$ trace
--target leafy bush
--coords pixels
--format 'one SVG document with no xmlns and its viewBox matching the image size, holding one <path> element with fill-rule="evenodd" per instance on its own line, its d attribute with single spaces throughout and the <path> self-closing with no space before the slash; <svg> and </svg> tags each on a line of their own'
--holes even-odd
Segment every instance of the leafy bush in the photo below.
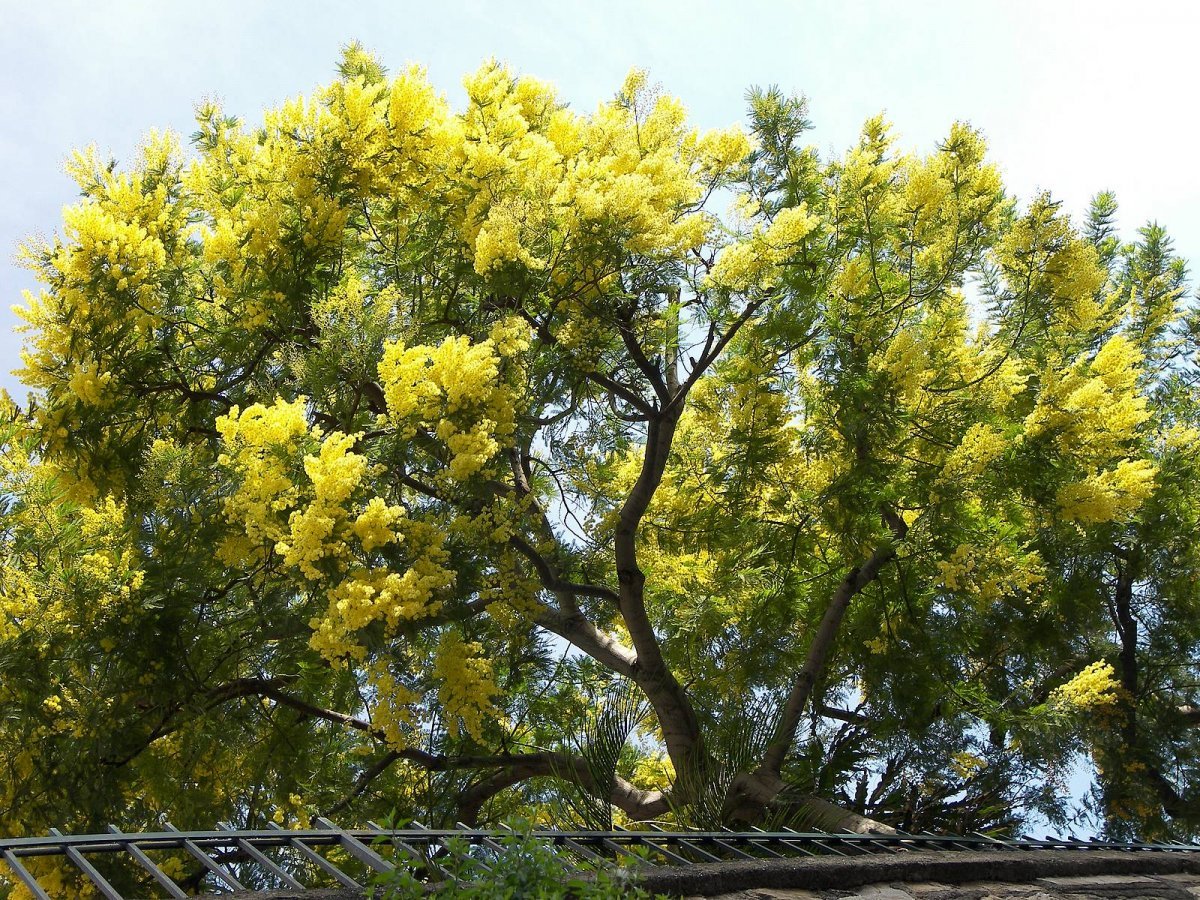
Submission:
<svg viewBox="0 0 1200 900">
<path fill-rule="evenodd" d="M 570 867 L 563 856 L 551 845 L 534 837 L 530 823 L 519 821 L 510 825 L 511 833 L 500 840 L 501 850 L 486 854 L 462 838 L 453 838 L 445 843 L 446 854 L 428 861 L 430 878 L 426 883 L 402 863 L 391 872 L 378 874 L 372 881 L 369 897 L 373 900 L 404 900 L 408 898 L 431 897 L 443 900 L 598 900 L 616 897 L 649 899 L 650 895 L 633 884 L 627 869 L 595 867 L 582 871 Z"/>
</svg>

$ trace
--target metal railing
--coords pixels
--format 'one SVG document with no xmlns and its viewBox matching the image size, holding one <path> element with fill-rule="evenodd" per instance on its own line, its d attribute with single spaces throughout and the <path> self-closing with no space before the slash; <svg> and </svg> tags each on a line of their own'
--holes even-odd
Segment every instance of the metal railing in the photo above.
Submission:
<svg viewBox="0 0 1200 900">
<path fill-rule="evenodd" d="M 110 825 L 107 834 L 65 835 L 53 828 L 50 836 L 0 839 L 0 853 L 15 878 L 40 900 L 52 899 L 26 863 L 38 858 L 60 858 L 80 873 L 108 900 L 147 896 L 151 888 L 173 899 L 208 893 L 281 888 L 297 890 L 331 886 L 362 889 L 375 873 L 385 873 L 403 864 L 420 877 L 432 877 L 439 857 L 467 853 L 484 872 L 514 832 L 470 829 L 427 829 L 417 823 L 395 830 L 372 823 L 368 828 L 344 829 L 321 817 L 311 829 L 179 831 L 168 823 L 165 831 L 132 834 Z M 1111 842 L 1070 838 L 1002 839 L 985 835 L 885 834 L 842 834 L 760 830 L 700 832 L 616 830 L 610 832 L 535 830 L 529 838 L 553 846 L 570 868 L 614 864 L 648 868 L 720 861 L 814 856 L 906 853 L 919 850 L 966 851 L 1108 850 L 1135 853 L 1200 853 L 1200 844 Z M 194 872 L 187 878 L 174 877 L 151 856 L 165 853 L 190 860 Z M 123 894 L 113 883 L 138 883 L 138 894 Z"/>
</svg>

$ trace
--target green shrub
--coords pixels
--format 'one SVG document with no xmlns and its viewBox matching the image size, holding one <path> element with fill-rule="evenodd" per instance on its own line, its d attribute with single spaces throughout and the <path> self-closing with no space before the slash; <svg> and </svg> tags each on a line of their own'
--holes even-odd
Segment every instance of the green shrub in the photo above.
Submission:
<svg viewBox="0 0 1200 900">
<path fill-rule="evenodd" d="M 598 900 L 617 897 L 649 900 L 650 895 L 635 886 L 627 869 L 598 866 L 582 871 L 568 866 L 565 857 L 550 844 L 534 838 L 529 822 L 519 821 L 511 825 L 511 833 L 500 840 L 501 850 L 485 855 L 462 838 L 454 838 L 444 843 L 448 853 L 429 861 L 430 877 L 428 882 L 422 881 L 402 863 L 393 871 L 376 875 L 371 882 L 369 897 L 373 900 L 405 900 L 409 898 L 430 897 L 442 900 Z"/>
</svg>

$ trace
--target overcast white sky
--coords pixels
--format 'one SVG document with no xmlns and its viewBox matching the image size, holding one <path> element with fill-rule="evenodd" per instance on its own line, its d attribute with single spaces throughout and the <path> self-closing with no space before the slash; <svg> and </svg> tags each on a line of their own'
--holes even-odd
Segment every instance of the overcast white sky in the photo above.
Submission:
<svg viewBox="0 0 1200 900">
<path fill-rule="evenodd" d="M 1183 254 L 1200 259 L 1200 178 L 1196 173 L 1196 50 L 1200 7 L 1191 2 L 894 2 L 575 2 L 548 0 L 317 3 L 252 0 L 90 0 L 0 0 L 0 322 L 0 384 L 13 388 L 18 345 L 9 308 L 33 279 L 11 261 L 17 243 L 28 234 L 53 232 L 75 191 L 61 167 L 70 149 L 92 143 L 125 160 L 150 126 L 191 133 L 193 104 L 207 95 L 223 98 L 229 112 L 255 122 L 264 108 L 331 79 L 341 44 L 359 38 L 392 69 L 418 60 L 454 102 L 461 98 L 460 78 L 491 54 L 559 85 L 563 98 L 584 111 L 612 94 L 631 65 L 648 67 L 654 80 L 683 99 L 701 127 L 741 121 L 747 86 L 773 83 L 809 95 L 818 146 L 839 152 L 853 140 L 862 121 L 882 108 L 897 126 L 903 146 L 928 150 L 956 118 L 983 128 L 1011 191 L 1024 198 L 1047 187 L 1078 213 L 1097 189 L 1116 190 L 1127 232 L 1153 217 L 1171 229 Z"/>
</svg>

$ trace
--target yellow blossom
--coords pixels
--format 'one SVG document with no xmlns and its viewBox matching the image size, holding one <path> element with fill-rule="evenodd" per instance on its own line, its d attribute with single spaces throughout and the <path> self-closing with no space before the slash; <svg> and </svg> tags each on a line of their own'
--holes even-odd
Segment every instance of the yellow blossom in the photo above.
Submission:
<svg viewBox="0 0 1200 900">
<path fill-rule="evenodd" d="M 1115 671 L 1111 663 L 1100 661 L 1089 665 L 1067 682 L 1053 690 L 1051 697 L 1051 702 L 1060 706 L 1082 710 L 1086 710 L 1112 705 L 1117 702 L 1120 686 L 1115 676 Z"/>
</svg>

